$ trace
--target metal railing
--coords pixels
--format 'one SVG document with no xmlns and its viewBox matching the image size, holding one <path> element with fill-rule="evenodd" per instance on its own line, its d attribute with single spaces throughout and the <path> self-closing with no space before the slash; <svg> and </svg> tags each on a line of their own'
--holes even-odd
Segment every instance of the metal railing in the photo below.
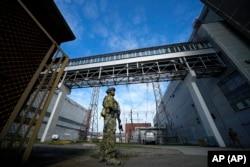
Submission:
<svg viewBox="0 0 250 167">
<path fill-rule="evenodd" d="M 212 48 L 212 46 L 209 42 L 205 41 L 201 41 L 203 42 L 196 42 L 194 43 L 190 42 L 168 45 L 153 47 L 138 49 L 113 53 L 84 57 L 80 58 L 70 59 L 69 64 L 68 62 L 67 67 L 87 64 L 104 62 L 113 61 L 124 59 L 129 59 L 138 57 L 142 57 L 149 56 L 165 54 L 181 52 L 192 51 L 193 51 Z"/>
</svg>

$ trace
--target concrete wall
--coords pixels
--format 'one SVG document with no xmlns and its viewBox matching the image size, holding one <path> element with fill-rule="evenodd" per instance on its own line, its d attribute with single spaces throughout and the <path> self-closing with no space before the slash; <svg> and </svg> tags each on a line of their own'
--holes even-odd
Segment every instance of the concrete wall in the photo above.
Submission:
<svg viewBox="0 0 250 167">
<path fill-rule="evenodd" d="M 228 128 L 233 128 L 237 133 L 242 145 L 245 147 L 250 147 L 250 92 L 249 65 L 244 61 L 250 56 L 249 43 L 236 32 L 228 26 L 230 25 L 223 22 L 214 22 L 212 23 L 203 24 L 197 33 L 198 39 L 205 39 L 210 41 L 217 51 L 223 61 L 227 66 L 227 70 L 219 76 L 214 78 L 197 79 L 196 83 L 204 99 L 214 121 L 225 143 L 229 147 L 235 147 L 230 139 L 228 135 Z M 181 81 L 174 81 L 169 86 L 164 95 L 164 101 L 167 111 L 173 121 L 173 128 L 177 133 L 180 141 L 194 144 L 198 144 L 199 139 L 205 139 L 208 145 L 216 145 L 216 142 L 214 138 L 210 136 L 206 136 L 204 132 L 204 126 L 197 113 L 196 108 L 188 90 Z M 162 119 L 161 124 L 169 125 L 166 120 Z M 160 118 L 164 118 L 164 112 L 160 110 Z"/>
<path fill-rule="evenodd" d="M 51 138 L 53 134 L 58 134 L 61 141 L 62 140 L 73 140 L 75 141 L 79 139 L 80 128 L 83 131 L 87 122 L 86 117 L 87 119 L 87 109 L 71 99 L 67 97 L 62 99 L 61 100 L 61 110 L 59 111 L 59 115 L 56 122 L 55 128 L 52 128 L 53 132 L 49 133 L 48 134 L 45 141 L 51 140 L 53 138 Z M 57 96 L 58 98 L 58 93 L 55 93 L 52 100 L 45 118 L 41 127 L 37 139 L 41 139 L 50 116 L 51 116 L 51 112 L 56 102 Z"/>
</svg>

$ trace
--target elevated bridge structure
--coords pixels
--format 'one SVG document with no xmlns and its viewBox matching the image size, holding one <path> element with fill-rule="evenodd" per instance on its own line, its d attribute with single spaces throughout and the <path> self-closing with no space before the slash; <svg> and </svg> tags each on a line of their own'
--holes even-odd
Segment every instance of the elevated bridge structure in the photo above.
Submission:
<svg viewBox="0 0 250 167">
<path fill-rule="evenodd" d="M 64 84 L 71 88 L 80 88 L 126 84 L 131 84 L 177 80 L 183 80 L 190 70 L 194 70 L 196 74 L 197 78 L 216 76 L 225 70 L 225 65 L 221 60 L 215 50 L 208 41 L 194 43 L 190 42 L 146 48 L 132 50 L 113 53 L 94 56 L 71 59 L 70 60 L 65 69 L 64 80 Z"/>
<path fill-rule="evenodd" d="M 179 80 L 183 80 L 191 95 L 197 110 L 204 125 L 207 136 L 214 136 L 219 146 L 224 147 L 226 146 L 214 122 L 203 98 L 195 82 L 196 78 L 210 77 L 214 77 L 222 73 L 226 68 L 226 66 L 220 58 L 218 54 L 211 44 L 205 40 L 201 42 L 189 42 L 153 47 L 131 50 L 113 53 L 80 58 L 70 59 L 64 71 L 64 76 L 61 82 L 62 83 L 71 89 L 78 88 L 95 87 L 128 84 L 135 84 L 152 82 L 153 84 L 157 82 Z"/>
</svg>

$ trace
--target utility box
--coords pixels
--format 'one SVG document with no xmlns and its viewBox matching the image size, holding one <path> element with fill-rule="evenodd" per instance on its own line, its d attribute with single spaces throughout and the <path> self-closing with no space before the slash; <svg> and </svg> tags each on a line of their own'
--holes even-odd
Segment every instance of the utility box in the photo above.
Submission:
<svg viewBox="0 0 250 167">
<path fill-rule="evenodd" d="M 52 137 L 53 140 L 59 140 L 59 134 L 53 134 Z"/>
<path fill-rule="evenodd" d="M 138 127 L 134 129 L 136 130 L 132 132 L 132 137 L 131 141 L 133 141 L 133 143 L 146 144 L 162 144 L 166 143 L 167 139 L 167 130 L 166 128 L 150 127 Z"/>
<path fill-rule="evenodd" d="M 149 132 L 145 132 L 145 142 L 144 140 L 145 144 L 156 144 L 156 136 L 154 132 L 148 131 Z"/>
</svg>

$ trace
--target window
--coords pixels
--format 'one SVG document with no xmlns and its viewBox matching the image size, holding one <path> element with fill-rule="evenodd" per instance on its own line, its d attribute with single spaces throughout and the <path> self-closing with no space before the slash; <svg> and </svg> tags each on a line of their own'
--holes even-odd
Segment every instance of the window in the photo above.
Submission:
<svg viewBox="0 0 250 167">
<path fill-rule="evenodd" d="M 160 54 L 160 49 L 156 49 L 158 50 L 155 50 L 155 54 Z"/>
<path fill-rule="evenodd" d="M 166 53 L 166 49 L 159 49 L 160 54 Z"/>
<path fill-rule="evenodd" d="M 154 55 L 155 54 L 155 50 L 151 50 L 150 53 L 150 55 Z"/>
<path fill-rule="evenodd" d="M 135 55 L 135 57 L 139 57 L 141 53 L 142 52 L 136 52 Z"/>
<path fill-rule="evenodd" d="M 246 108 L 243 104 L 242 102 L 240 102 L 236 103 L 236 105 L 238 110 L 242 110 L 242 109 Z"/>
<path fill-rule="evenodd" d="M 170 48 L 167 48 L 167 52 L 170 53 L 171 53 L 171 52 Z"/>
<path fill-rule="evenodd" d="M 219 82 L 218 85 L 221 90 L 235 111 L 239 111 L 244 109 L 250 107 L 250 86 L 247 82 L 245 78 L 242 76 L 236 71 L 235 71 Z"/>
<path fill-rule="evenodd" d="M 229 80 L 226 84 L 228 88 L 230 91 L 233 90 L 242 85 L 245 83 L 244 79 L 239 75 L 237 75 L 235 76 Z"/>
</svg>

